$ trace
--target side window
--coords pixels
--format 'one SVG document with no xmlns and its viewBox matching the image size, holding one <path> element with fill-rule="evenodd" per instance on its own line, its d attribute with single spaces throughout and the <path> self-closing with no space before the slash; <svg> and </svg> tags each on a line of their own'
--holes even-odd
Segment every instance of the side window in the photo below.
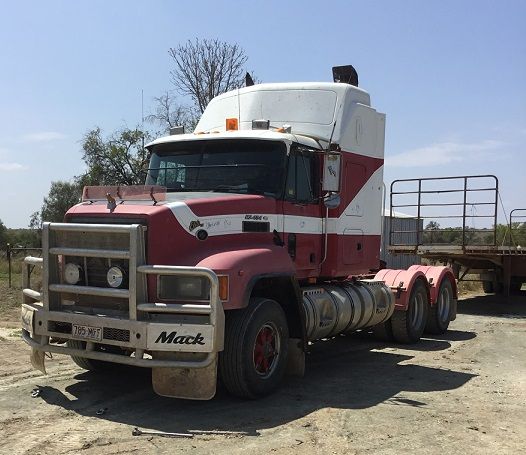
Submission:
<svg viewBox="0 0 526 455">
<path fill-rule="evenodd" d="M 318 194 L 316 180 L 317 173 L 316 164 L 316 156 L 308 152 L 291 152 L 289 157 L 287 181 L 285 195 L 285 199 L 298 202 L 309 203 L 317 202 L 317 198 Z"/>
</svg>

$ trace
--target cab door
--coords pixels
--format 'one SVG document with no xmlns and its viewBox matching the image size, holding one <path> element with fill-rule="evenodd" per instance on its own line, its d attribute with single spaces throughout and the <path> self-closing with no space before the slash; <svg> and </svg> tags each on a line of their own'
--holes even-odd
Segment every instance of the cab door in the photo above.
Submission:
<svg viewBox="0 0 526 455">
<path fill-rule="evenodd" d="M 296 266 L 299 278 L 318 276 L 322 252 L 323 238 L 322 232 L 323 216 L 322 206 L 320 198 L 320 171 L 319 156 L 313 150 L 293 145 L 289 156 L 283 206 L 283 238 L 287 249 Z"/>
</svg>

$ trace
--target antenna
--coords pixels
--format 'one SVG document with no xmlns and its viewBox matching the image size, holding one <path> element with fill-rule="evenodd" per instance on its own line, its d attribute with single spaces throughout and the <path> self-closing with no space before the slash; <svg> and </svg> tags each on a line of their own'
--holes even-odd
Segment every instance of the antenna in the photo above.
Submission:
<svg viewBox="0 0 526 455">
<path fill-rule="evenodd" d="M 144 128 L 144 91 L 145 90 L 141 89 L 141 116 L 142 128 Z"/>
<path fill-rule="evenodd" d="M 145 90 L 141 89 L 141 131 L 142 129 L 141 140 L 142 149 L 144 152 L 144 141 L 145 143 L 144 138 L 144 91 Z"/>
</svg>

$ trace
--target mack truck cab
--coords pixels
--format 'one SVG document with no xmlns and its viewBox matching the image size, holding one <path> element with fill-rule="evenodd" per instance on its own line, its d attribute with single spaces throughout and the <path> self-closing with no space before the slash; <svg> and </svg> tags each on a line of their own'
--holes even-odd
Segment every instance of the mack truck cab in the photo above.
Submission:
<svg viewBox="0 0 526 455">
<path fill-rule="evenodd" d="M 68 354 L 82 369 L 105 370 L 110 362 L 151 368 L 153 388 L 159 395 L 196 399 L 211 399 L 215 394 L 218 373 L 230 394 L 253 399 L 273 392 L 286 374 L 302 376 L 309 342 L 359 330 L 371 330 L 382 339 L 409 344 L 418 341 L 423 332 L 442 333 L 456 316 L 457 287 L 452 271 L 446 267 L 413 266 L 408 270 L 380 269 L 380 251 L 382 223 L 385 116 L 371 107 L 369 94 L 357 86 L 357 76 L 352 66 L 335 68 L 335 82 L 258 84 L 226 93 L 211 100 L 193 134 L 172 134 L 149 143 L 150 163 L 144 186 L 85 187 L 81 202 L 68 210 L 63 223 L 43 223 L 43 258 L 26 257 L 26 266 L 43 266 L 42 290 L 34 290 L 25 272 L 22 337 L 32 348 L 31 363 L 45 373 L 44 352 Z"/>
</svg>

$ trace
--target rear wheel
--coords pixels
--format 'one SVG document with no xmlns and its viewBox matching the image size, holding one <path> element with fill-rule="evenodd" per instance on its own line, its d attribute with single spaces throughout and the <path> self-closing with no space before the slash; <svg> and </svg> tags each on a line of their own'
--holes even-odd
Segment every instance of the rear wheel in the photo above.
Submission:
<svg viewBox="0 0 526 455">
<path fill-rule="evenodd" d="M 426 329 L 425 327 L 426 332 L 433 334 L 441 334 L 447 331 L 450 322 L 451 314 L 451 310 L 453 302 L 453 289 L 450 281 L 446 277 L 440 285 L 436 304 L 432 307 L 430 307 L 427 320 Z"/>
<path fill-rule="evenodd" d="M 413 343 L 419 340 L 426 326 L 429 303 L 425 284 L 419 279 L 414 285 L 410 295 L 407 311 L 395 310 L 391 319 L 394 340 L 401 343 Z"/>
<path fill-rule="evenodd" d="M 284 375 L 287 362 L 288 342 L 289 337 L 286 317 L 281 307 L 276 301 L 265 298 L 253 298 L 247 308 L 240 310 L 234 310 L 226 313 L 224 350 L 220 353 L 219 370 L 223 384 L 231 394 L 245 398 L 254 398 L 272 393 L 279 385 Z"/>
</svg>

